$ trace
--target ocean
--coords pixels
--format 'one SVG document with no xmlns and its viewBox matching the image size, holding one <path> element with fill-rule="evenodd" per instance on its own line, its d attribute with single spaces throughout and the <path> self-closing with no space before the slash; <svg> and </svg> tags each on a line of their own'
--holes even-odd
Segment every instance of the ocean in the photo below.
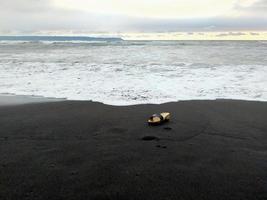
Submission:
<svg viewBox="0 0 267 200">
<path fill-rule="evenodd" d="M 49 97 L 66 98 L 72 100 L 92 100 L 114 105 L 127 105 L 149 103 L 160 103 L 183 100 L 202 99 L 234 99 L 267 101 L 267 41 L 128 41 L 117 39 L 86 39 L 82 38 L 76 39 L 72 37 L 63 39 L 55 38 L 45 39 L 39 38 L 34 40 L 30 38 L 19 39 L 5 38 L 0 38 L 0 94 L 35 95 Z"/>
</svg>

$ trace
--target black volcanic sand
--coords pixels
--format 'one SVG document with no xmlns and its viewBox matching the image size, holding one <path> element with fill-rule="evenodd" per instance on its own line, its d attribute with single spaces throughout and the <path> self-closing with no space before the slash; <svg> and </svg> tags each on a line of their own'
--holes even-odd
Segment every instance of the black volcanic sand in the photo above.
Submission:
<svg viewBox="0 0 267 200">
<path fill-rule="evenodd" d="M 241 101 L 220 100 L 216 101 L 189 101 L 156 105 L 146 105 L 115 107 L 98 103 L 73 101 L 42 103 L 0 107 L 0 200 L 6 200 L 44 199 L 51 200 L 101 200 L 108 199 L 181 200 L 242 200 L 267 199 L 267 103 Z M 152 114 L 161 111 L 170 111 L 172 115 L 171 121 L 162 126 L 151 127 L 146 124 L 147 118 Z"/>
</svg>

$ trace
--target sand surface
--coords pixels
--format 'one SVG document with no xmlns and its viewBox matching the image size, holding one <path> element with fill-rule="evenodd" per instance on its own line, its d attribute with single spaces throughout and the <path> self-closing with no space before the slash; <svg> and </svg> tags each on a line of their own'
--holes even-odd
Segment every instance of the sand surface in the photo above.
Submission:
<svg viewBox="0 0 267 200">
<path fill-rule="evenodd" d="M 115 107 L 97 103 L 72 101 L 41 103 L 0 107 L 0 200 L 24 200 L 28 199 L 41 200 L 77 200 L 112 199 L 177 200 L 262 200 L 267 199 L 267 102 L 257 102 L 221 100 L 219 101 L 189 101 L 156 105 L 146 105 Z M 146 123 L 147 118 L 152 114 L 161 111 L 169 111 L 172 115 L 171 121 L 163 126 L 149 127 Z"/>
</svg>

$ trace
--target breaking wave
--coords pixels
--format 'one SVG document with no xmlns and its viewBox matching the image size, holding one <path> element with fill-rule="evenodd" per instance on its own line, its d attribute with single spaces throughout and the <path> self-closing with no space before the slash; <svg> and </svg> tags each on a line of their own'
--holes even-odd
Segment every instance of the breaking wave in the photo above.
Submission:
<svg viewBox="0 0 267 200">
<path fill-rule="evenodd" d="M 98 41 L 82 42 L 76 41 L 60 42 L 56 41 L 42 42 L 13 42 L 0 42 L 0 93 L 10 93 L 22 95 L 37 95 L 64 98 L 75 100 L 93 100 L 115 105 L 125 105 L 147 103 L 162 103 L 172 101 L 196 99 L 213 99 L 220 98 L 254 100 L 267 101 L 267 60 L 266 56 L 267 46 L 258 42 L 230 42 L 192 41 L 179 42 L 175 41 L 169 42 L 159 41 L 155 42 L 143 41 Z"/>
</svg>

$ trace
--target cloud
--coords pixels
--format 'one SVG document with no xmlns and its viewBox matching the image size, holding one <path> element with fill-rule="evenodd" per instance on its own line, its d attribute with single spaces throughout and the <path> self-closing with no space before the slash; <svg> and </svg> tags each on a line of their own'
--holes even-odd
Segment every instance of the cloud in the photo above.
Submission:
<svg viewBox="0 0 267 200">
<path fill-rule="evenodd" d="M 113 31 L 119 29 L 119 25 L 126 19 L 121 17 L 113 15 L 95 14 L 93 13 L 83 12 L 76 10 L 67 10 L 58 8 L 53 5 L 52 1 L 40 0 L 12 0 L 10 4 L 4 0 L 0 0 L 0 33 L 15 33 L 28 34 L 36 32 L 47 31 L 60 31 L 64 32 L 73 31 Z"/>
<path fill-rule="evenodd" d="M 249 16 L 260 16 L 264 18 L 267 18 L 267 0 L 240 0 L 238 1 L 237 1 L 234 8 L 235 8 L 235 10 L 241 14 Z"/>
<path fill-rule="evenodd" d="M 267 31 L 267 19 L 260 18 L 256 17 L 247 17 L 243 16 L 241 17 L 218 17 L 199 19 L 143 19 L 137 18 L 129 20 L 126 26 L 129 28 L 133 27 L 138 30 L 149 31 L 149 30 L 160 31 L 164 30 L 169 31 L 199 32 L 203 32 L 210 31 L 214 32 L 219 31 L 246 31 L 250 30 L 257 31 Z M 208 29 L 207 27 L 213 27 Z"/>
<path fill-rule="evenodd" d="M 47 11 L 50 9 L 54 9 L 53 5 L 51 0 L 14 0 L 8 1 L 4 0 L 0 0 L 0 10 L 1 12 L 5 12 L 30 13 L 40 13 L 46 11 Z"/>
<path fill-rule="evenodd" d="M 256 36 L 257 35 L 261 35 L 259 33 L 251 32 L 250 31 L 250 35 Z"/>
<path fill-rule="evenodd" d="M 209 31 L 213 32 L 218 31 L 236 32 L 243 31 L 267 31 L 267 0 L 240 0 L 235 2 L 232 12 L 239 15 L 222 15 L 214 17 L 171 18 L 137 17 L 121 14 L 106 14 L 86 11 L 82 10 L 68 9 L 55 5 L 55 0 L 0 0 L 0 34 L 16 34 L 53 33 L 71 33 L 75 34 L 93 32 L 174 32 L 178 31 L 189 32 L 202 32 Z"/>
<path fill-rule="evenodd" d="M 216 35 L 216 37 L 222 37 L 235 36 L 239 36 L 246 35 L 246 33 L 240 32 L 230 32 L 226 33 L 221 33 Z"/>
</svg>

